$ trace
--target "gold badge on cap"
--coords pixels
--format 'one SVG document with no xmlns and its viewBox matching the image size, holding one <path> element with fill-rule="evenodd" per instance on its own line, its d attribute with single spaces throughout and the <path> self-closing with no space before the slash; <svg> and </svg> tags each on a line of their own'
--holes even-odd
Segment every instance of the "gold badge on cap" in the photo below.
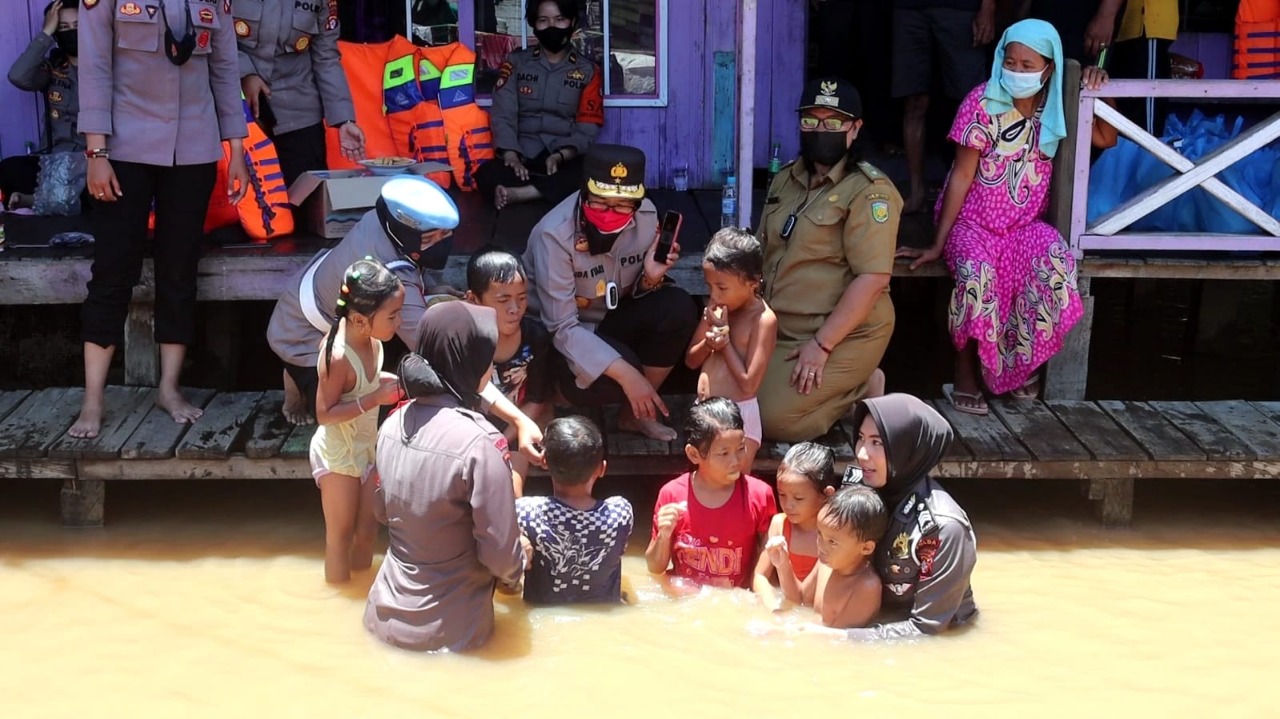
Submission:
<svg viewBox="0 0 1280 719">
<path fill-rule="evenodd" d="M 836 82 L 832 81 L 823 81 L 820 85 L 820 94 L 815 99 L 814 104 L 818 105 L 835 107 L 839 107 L 839 99 L 835 94 L 838 86 Z"/>
<path fill-rule="evenodd" d="M 617 180 L 625 180 L 629 173 L 623 162 L 620 162 L 611 169 L 610 173 L 613 178 Z"/>
</svg>

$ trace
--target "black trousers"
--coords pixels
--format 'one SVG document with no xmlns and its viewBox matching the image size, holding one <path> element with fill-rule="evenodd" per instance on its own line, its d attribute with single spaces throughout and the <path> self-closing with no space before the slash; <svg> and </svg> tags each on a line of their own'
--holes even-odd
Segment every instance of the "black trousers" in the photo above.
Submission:
<svg viewBox="0 0 1280 719">
<path fill-rule="evenodd" d="M 512 169 L 506 166 L 500 154 L 494 159 L 484 163 L 476 171 L 475 178 L 479 191 L 486 197 L 492 198 L 494 190 L 499 186 L 514 187 L 531 185 L 537 189 L 548 202 L 557 204 L 572 193 L 581 189 L 583 181 L 583 159 L 581 155 L 562 163 L 556 174 L 552 175 L 546 174 L 546 162 L 551 153 L 543 153 L 534 158 L 526 158 L 525 165 L 530 175 L 528 181 L 521 181 Z"/>
<path fill-rule="evenodd" d="M 1108 70 L 1109 74 L 1116 79 L 1146 79 L 1152 76 L 1156 79 L 1169 79 L 1171 75 L 1170 50 L 1172 40 L 1156 39 L 1153 44 L 1148 38 L 1142 37 L 1115 43 L 1112 47 Z M 1169 106 L 1168 99 L 1156 99 L 1150 103 L 1145 98 L 1123 98 L 1117 100 L 1117 109 L 1129 119 L 1142 127 L 1146 128 L 1148 104 L 1151 105 L 1154 134 L 1158 137 L 1162 135 Z"/>
<path fill-rule="evenodd" d="M 149 215 L 154 201 L 155 210 L 154 257 L 155 275 L 155 339 L 158 343 L 191 345 L 195 337 L 196 281 L 206 212 L 216 179 L 216 163 L 167 167 L 112 160 L 112 165 L 123 194 L 116 202 L 94 202 L 92 217 L 95 241 L 93 262 L 87 297 L 81 308 L 82 340 L 106 347 L 121 345 L 132 289 L 140 280 Z"/>
<path fill-rule="evenodd" d="M 693 299 L 682 289 L 673 285 L 667 285 L 638 298 L 628 297 L 621 300 L 617 309 L 610 311 L 598 327 L 596 334 L 617 351 L 623 359 L 637 368 L 674 366 L 684 357 L 692 335 L 699 322 L 699 309 Z M 577 387 L 574 375 L 566 359 L 557 354 L 555 363 L 556 380 L 562 395 L 570 403 L 576 405 L 620 404 L 628 401 L 620 385 L 607 376 L 602 376 L 586 389 Z"/>
<path fill-rule="evenodd" d="M 34 194 L 37 185 L 39 170 L 39 154 L 11 156 L 0 161 L 0 191 L 3 195 L 6 203 L 11 195 L 15 193 L 20 193 L 29 195 Z"/>
<path fill-rule="evenodd" d="M 322 171 L 327 169 L 326 140 L 326 131 L 322 122 L 314 125 L 280 134 L 271 137 L 280 160 L 281 169 L 286 187 L 291 187 L 295 180 L 302 174 L 309 171 Z"/>
</svg>

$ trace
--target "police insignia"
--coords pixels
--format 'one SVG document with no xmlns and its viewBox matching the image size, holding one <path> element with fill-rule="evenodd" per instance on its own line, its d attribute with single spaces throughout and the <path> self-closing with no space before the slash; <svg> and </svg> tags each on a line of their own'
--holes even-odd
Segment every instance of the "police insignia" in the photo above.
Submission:
<svg viewBox="0 0 1280 719">
<path fill-rule="evenodd" d="M 591 300 L 587 298 L 579 296 L 575 296 L 575 303 L 579 309 L 585 309 L 590 306 Z"/>
<path fill-rule="evenodd" d="M 63 98 L 61 93 L 57 91 L 53 91 L 49 93 L 49 100 L 54 103 L 60 103 Z"/>
<path fill-rule="evenodd" d="M 196 43 L 199 48 L 204 49 L 208 47 L 210 42 L 211 36 L 210 32 L 207 29 L 199 33 Z"/>
<path fill-rule="evenodd" d="M 921 539 L 918 543 L 916 550 L 917 557 L 920 567 L 920 579 L 928 579 L 933 573 L 933 565 L 935 557 L 940 546 L 940 540 L 936 537 L 927 537 Z"/>
<path fill-rule="evenodd" d="M 889 218 L 889 204 L 884 201 L 878 200 L 871 203 L 871 212 L 873 220 L 877 223 L 883 224 L 887 222 Z"/>
<path fill-rule="evenodd" d="M 499 435 L 494 442 L 495 446 L 502 454 L 504 462 L 510 463 L 510 454 L 508 440 L 503 436 Z"/>
<path fill-rule="evenodd" d="M 214 11 L 209 8 L 201 8 L 198 13 L 198 16 L 201 22 L 205 24 L 212 24 L 214 21 Z"/>
<path fill-rule="evenodd" d="M 60 115 L 59 111 L 55 109 L 51 109 L 49 113 L 51 119 L 59 119 Z"/>
<path fill-rule="evenodd" d="M 533 91 L 532 87 L 528 86 L 521 86 L 519 89 L 520 94 L 525 95 L 532 95 Z"/>
<path fill-rule="evenodd" d="M 580 70 L 574 70 L 570 71 L 567 75 L 568 79 L 576 81 L 580 81 L 585 80 L 585 74 Z"/>
<path fill-rule="evenodd" d="M 249 37 L 251 32 L 249 24 L 243 20 L 237 20 L 234 24 L 235 32 L 238 37 Z"/>
<path fill-rule="evenodd" d="M 223 10 L 225 14 L 232 14 L 232 0 L 223 0 Z"/>
<path fill-rule="evenodd" d="M 327 31 L 331 31 L 335 30 L 338 26 L 338 19 L 336 16 L 332 16 L 326 21 L 325 30 Z"/>
<path fill-rule="evenodd" d="M 599 280 L 596 286 L 596 296 L 601 297 L 605 295 L 606 289 L 606 282 L 603 280 Z"/>
<path fill-rule="evenodd" d="M 146 10 L 149 18 L 155 18 L 159 10 L 159 7 L 155 5 L 147 5 Z"/>
<path fill-rule="evenodd" d="M 121 6 L 119 11 L 121 15 L 128 16 L 135 16 L 141 14 L 142 10 L 136 3 L 128 2 Z"/>
<path fill-rule="evenodd" d="M 300 53 L 306 50 L 309 46 L 310 42 L 310 38 L 304 35 L 304 36 L 298 38 L 293 47 L 295 51 Z"/>
<path fill-rule="evenodd" d="M 906 532 L 901 532 L 894 540 L 891 547 L 891 556 L 896 559 L 905 559 L 909 556 L 910 550 L 910 538 Z"/>
<path fill-rule="evenodd" d="M 98 5 L 99 0 L 83 0 L 83 7 L 86 9 L 92 9 Z"/>
</svg>

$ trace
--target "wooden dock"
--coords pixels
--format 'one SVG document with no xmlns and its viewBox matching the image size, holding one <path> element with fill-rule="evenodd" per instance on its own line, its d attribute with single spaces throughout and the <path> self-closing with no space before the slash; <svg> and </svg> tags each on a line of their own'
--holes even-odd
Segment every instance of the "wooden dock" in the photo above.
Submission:
<svg viewBox="0 0 1280 719">
<path fill-rule="evenodd" d="M 993 399 L 991 416 L 977 417 L 956 412 L 945 400 L 934 404 L 956 429 L 957 439 L 935 473 L 943 478 L 1080 480 L 1107 526 L 1126 526 L 1132 517 L 1134 479 L 1280 479 L 1280 402 L 1170 402 L 1072 401 L 1026 402 Z M 103 524 L 106 482 L 123 480 L 286 479 L 312 480 L 307 451 L 314 427 L 292 427 L 280 415 L 281 391 L 216 393 L 210 390 L 190 390 L 191 400 L 206 412 L 194 425 L 178 425 L 154 405 L 153 389 L 113 386 L 107 389 L 108 416 L 98 439 L 80 440 L 66 434 L 78 411 L 83 391 L 80 387 L 0 392 L 0 478 L 61 479 L 63 521 L 70 526 L 97 526 Z M 619 475 L 666 475 L 686 470 L 682 437 L 672 442 L 657 442 L 616 430 L 616 409 L 583 411 L 604 427 L 611 473 Z M 834 449 L 841 469 L 854 461 L 851 428 L 842 422 L 820 441 Z M 754 472 L 768 476 L 775 471 L 788 446 L 767 442 L 757 457 Z M 690 398 L 672 400 L 673 424 L 679 427 Z"/>
</svg>

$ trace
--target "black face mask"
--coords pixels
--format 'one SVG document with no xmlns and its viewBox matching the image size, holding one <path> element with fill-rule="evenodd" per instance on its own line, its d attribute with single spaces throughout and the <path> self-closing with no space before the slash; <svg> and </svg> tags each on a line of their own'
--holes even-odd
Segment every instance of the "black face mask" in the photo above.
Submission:
<svg viewBox="0 0 1280 719">
<path fill-rule="evenodd" d="M 76 57 L 78 54 L 78 39 L 77 30 L 73 29 L 59 30 L 53 34 L 53 38 L 61 51 L 69 57 Z"/>
<path fill-rule="evenodd" d="M 375 205 L 377 215 L 386 235 L 396 247 L 401 255 L 412 262 L 421 269 L 443 270 L 447 264 L 452 249 L 452 236 L 443 239 L 426 250 L 420 250 L 422 232 L 399 221 L 391 212 L 383 199 L 379 198 Z"/>
<path fill-rule="evenodd" d="M 190 58 L 196 46 L 196 35 L 194 29 L 189 2 L 184 3 L 186 12 L 186 31 L 184 37 L 180 40 L 176 39 L 169 24 L 166 10 L 162 0 L 160 11 L 165 27 L 165 54 L 172 63 L 177 66 L 184 65 Z"/>
<path fill-rule="evenodd" d="M 573 33 L 573 27 L 565 28 L 561 28 L 552 26 L 542 29 L 535 29 L 534 34 L 542 48 L 551 53 L 557 53 L 563 50 L 568 45 Z"/>
<path fill-rule="evenodd" d="M 810 131 L 800 133 L 801 156 L 810 163 L 831 166 L 837 164 L 845 155 L 849 151 L 846 142 L 846 132 L 832 132 Z"/>
</svg>

